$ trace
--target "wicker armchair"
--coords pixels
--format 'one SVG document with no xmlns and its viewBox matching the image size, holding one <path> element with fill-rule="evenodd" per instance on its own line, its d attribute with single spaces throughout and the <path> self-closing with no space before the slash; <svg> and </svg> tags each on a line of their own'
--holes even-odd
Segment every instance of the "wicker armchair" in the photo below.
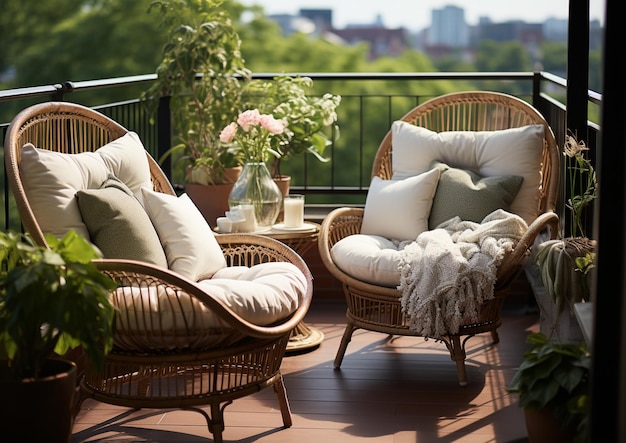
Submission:
<svg viewBox="0 0 626 443">
<path fill-rule="evenodd" d="M 100 270 L 116 280 L 119 285 L 167 294 L 156 308 L 140 298 L 114 298 L 119 312 L 116 324 L 115 348 L 105 359 L 104 372 L 95 371 L 88 363 L 80 383 L 78 409 L 83 399 L 90 398 L 107 403 L 135 408 L 183 408 L 203 413 L 215 442 L 221 442 L 224 428 L 224 408 L 234 400 L 271 386 L 276 392 L 284 426 L 288 428 L 292 424 L 289 406 L 280 368 L 291 332 L 303 319 L 310 305 L 312 294 L 312 276 L 305 262 L 291 249 L 271 238 L 242 234 L 215 236 L 229 265 L 251 266 L 263 262 L 290 262 L 301 271 L 306 287 L 299 305 L 287 318 L 266 326 L 259 326 L 242 318 L 197 283 L 163 267 L 136 260 L 104 259 L 97 261 Z M 77 104 L 52 102 L 32 106 L 19 113 L 12 121 L 5 139 L 5 159 L 8 179 L 25 228 L 39 244 L 46 245 L 38 215 L 34 210 L 25 191 L 20 166 L 22 148 L 27 142 L 46 150 L 69 154 L 93 152 L 102 146 L 127 134 L 126 129 L 101 113 Z M 154 191 L 175 195 L 172 186 L 154 159 L 146 152 Z M 186 310 L 166 326 L 160 324 L 160 308 L 166 306 L 172 309 L 183 305 Z M 196 319 L 209 311 L 217 318 L 208 327 Z M 200 408 L 209 405 L 210 411 Z"/>
<path fill-rule="evenodd" d="M 458 333 L 445 335 L 442 339 L 456 364 L 459 384 L 464 387 L 467 383 L 465 364 L 465 344 L 470 337 L 478 333 L 491 332 L 494 344 L 498 342 L 497 328 L 501 325 L 500 313 L 504 298 L 510 292 L 511 284 L 521 272 L 524 262 L 538 234 L 549 226 L 552 238 L 557 234 L 558 216 L 554 213 L 559 185 L 559 154 L 553 133 L 543 117 L 532 106 L 521 100 L 505 94 L 488 92 L 465 92 L 449 94 L 432 99 L 414 108 L 404 116 L 402 120 L 437 132 L 450 131 L 492 131 L 537 124 L 544 126 L 543 152 L 540 169 L 536 174 L 541 174 L 537 214 L 521 240 L 512 251 L 505 256 L 497 270 L 495 297 L 481 305 L 479 321 L 471 324 L 462 324 Z M 353 277 L 338 267 L 331 253 L 332 247 L 343 238 L 361 232 L 364 208 L 338 208 L 331 212 L 323 221 L 318 245 L 322 261 L 330 273 L 342 283 L 347 303 L 347 325 L 334 362 L 335 368 L 340 368 L 346 349 L 354 331 L 359 328 L 394 335 L 420 336 L 409 327 L 409 322 L 401 307 L 400 299 L 402 294 L 399 288 L 373 284 Z M 372 168 L 372 178 L 376 176 L 385 179 L 392 179 L 392 131 L 389 131 L 378 148 Z M 390 217 L 387 222 L 392 225 L 395 221 Z M 419 145 L 414 151 L 419 155 Z"/>
</svg>

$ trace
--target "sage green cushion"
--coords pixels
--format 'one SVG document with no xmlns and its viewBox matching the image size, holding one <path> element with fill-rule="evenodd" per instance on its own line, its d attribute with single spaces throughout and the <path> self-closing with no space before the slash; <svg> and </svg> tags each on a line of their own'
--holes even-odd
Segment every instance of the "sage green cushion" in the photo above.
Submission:
<svg viewBox="0 0 626 443">
<path fill-rule="evenodd" d="M 429 229 L 433 229 L 442 223 L 458 215 L 463 220 L 479 223 L 492 212 L 498 209 L 508 210 L 511 203 L 515 198 L 522 185 L 524 178 L 520 176 L 510 175 L 483 177 L 473 171 L 451 167 L 447 164 L 435 161 L 431 166 L 441 172 L 434 198 L 428 222 Z"/>
<path fill-rule="evenodd" d="M 124 183 L 113 177 L 109 177 L 100 189 L 91 189 L 81 190 L 76 193 L 76 198 L 82 219 L 86 226 L 92 243 L 100 249 L 105 258 L 130 259 L 143 261 L 167 268 L 167 260 L 161 243 L 148 215 L 139 201 Z"/>
</svg>

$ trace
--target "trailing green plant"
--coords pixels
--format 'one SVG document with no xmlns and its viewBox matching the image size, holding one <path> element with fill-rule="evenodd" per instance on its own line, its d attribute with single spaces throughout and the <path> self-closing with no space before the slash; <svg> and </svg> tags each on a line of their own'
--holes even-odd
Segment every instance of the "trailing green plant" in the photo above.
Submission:
<svg viewBox="0 0 626 443">
<path fill-rule="evenodd" d="M 553 407 L 555 417 L 562 428 L 571 427 L 576 430 L 575 434 L 577 441 L 584 442 L 588 433 L 589 413 L 589 380 L 590 356 L 585 343 L 560 343 L 550 340 L 542 333 L 532 333 L 526 338 L 531 347 L 525 352 L 523 362 L 514 376 L 509 386 L 509 392 L 519 394 L 519 405 L 524 408 L 538 410 L 548 406 Z"/>
<path fill-rule="evenodd" d="M 7 361 L 16 378 L 37 378 L 46 360 L 54 353 L 61 355 L 81 345 L 87 357 L 96 368 L 102 368 L 104 355 L 113 347 L 114 309 L 109 300 L 109 292 L 118 286 L 113 280 L 99 271 L 93 260 L 101 257 L 98 251 L 82 237 L 72 229 L 61 240 L 51 235 L 45 236 L 50 248 L 39 246 L 26 234 L 11 232 L 0 232 L 0 359 Z"/>
<path fill-rule="evenodd" d="M 168 38 L 163 50 L 162 60 L 156 70 L 157 79 L 143 95 L 154 119 L 160 96 L 169 96 L 175 137 L 174 146 L 158 160 L 162 161 L 170 155 L 178 155 L 177 161 L 195 168 L 204 168 L 211 174 L 202 181 L 219 181 L 224 168 L 241 165 L 241 160 L 236 152 L 220 143 L 218 138 L 220 131 L 238 115 L 241 109 L 242 93 L 250 77 L 240 50 L 241 41 L 227 12 L 223 7 L 223 0 L 164 0 L 151 3 L 149 11 L 157 10 L 162 16 L 161 26 L 166 30 Z"/>
</svg>

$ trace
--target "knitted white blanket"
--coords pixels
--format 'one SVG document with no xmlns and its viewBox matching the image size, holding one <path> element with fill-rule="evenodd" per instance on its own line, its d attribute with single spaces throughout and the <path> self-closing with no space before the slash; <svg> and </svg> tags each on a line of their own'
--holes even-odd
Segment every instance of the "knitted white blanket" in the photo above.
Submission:
<svg viewBox="0 0 626 443">
<path fill-rule="evenodd" d="M 478 309 L 483 302 L 493 298 L 497 269 L 505 253 L 513 249 L 528 227 L 521 217 L 502 210 L 496 210 L 479 223 L 464 221 L 457 217 L 443 223 L 434 230 L 424 232 L 404 248 L 399 289 L 402 293 L 401 304 L 404 313 L 410 321 L 410 328 L 425 337 L 441 338 L 445 335 L 457 333 L 461 324 L 478 321 Z"/>
</svg>

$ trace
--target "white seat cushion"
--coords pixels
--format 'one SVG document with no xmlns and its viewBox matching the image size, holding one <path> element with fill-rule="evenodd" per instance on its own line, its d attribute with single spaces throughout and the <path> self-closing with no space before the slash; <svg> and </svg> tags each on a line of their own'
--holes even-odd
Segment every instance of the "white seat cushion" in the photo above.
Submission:
<svg viewBox="0 0 626 443">
<path fill-rule="evenodd" d="M 509 210 L 521 216 L 529 224 L 537 217 L 539 205 L 540 165 L 542 157 L 544 130 L 543 125 L 532 125 L 497 131 L 452 131 L 439 133 L 402 121 L 397 121 L 392 124 L 392 166 L 394 179 L 401 179 L 419 174 L 429 170 L 433 161 L 443 162 L 452 167 L 472 170 L 483 177 L 511 175 L 524 177 L 521 188 L 510 205 Z"/>
<path fill-rule="evenodd" d="M 126 336 L 130 333 L 131 339 L 116 344 L 125 349 L 153 349 L 156 345 L 167 349 L 208 346 L 215 343 L 228 325 L 197 299 L 184 294 L 176 297 L 171 289 L 152 286 L 150 287 L 120 287 L 113 294 L 113 301 L 118 311 L 116 319 L 119 329 L 125 331 Z M 288 317 L 299 307 L 306 293 L 307 287 L 306 278 L 296 266 L 287 262 L 272 262 L 255 265 L 251 267 L 233 267 L 225 268 L 217 272 L 212 279 L 203 280 L 198 283 L 207 293 L 224 304 L 245 320 L 258 325 L 268 325 Z"/>
<path fill-rule="evenodd" d="M 226 267 L 216 272 L 211 279 L 203 280 L 198 283 L 204 290 L 223 303 L 244 319 L 258 325 L 269 325 L 286 317 L 296 310 L 306 294 L 307 284 L 305 276 L 294 264 L 287 262 L 269 262 L 255 265 L 251 267 L 239 266 Z"/>
<path fill-rule="evenodd" d="M 331 254 L 333 261 L 342 271 L 356 279 L 381 286 L 395 287 L 400 284 L 401 249 L 404 243 L 390 240 L 384 237 L 373 235 L 356 234 L 345 237 L 337 242 L 331 249 Z"/>
</svg>

